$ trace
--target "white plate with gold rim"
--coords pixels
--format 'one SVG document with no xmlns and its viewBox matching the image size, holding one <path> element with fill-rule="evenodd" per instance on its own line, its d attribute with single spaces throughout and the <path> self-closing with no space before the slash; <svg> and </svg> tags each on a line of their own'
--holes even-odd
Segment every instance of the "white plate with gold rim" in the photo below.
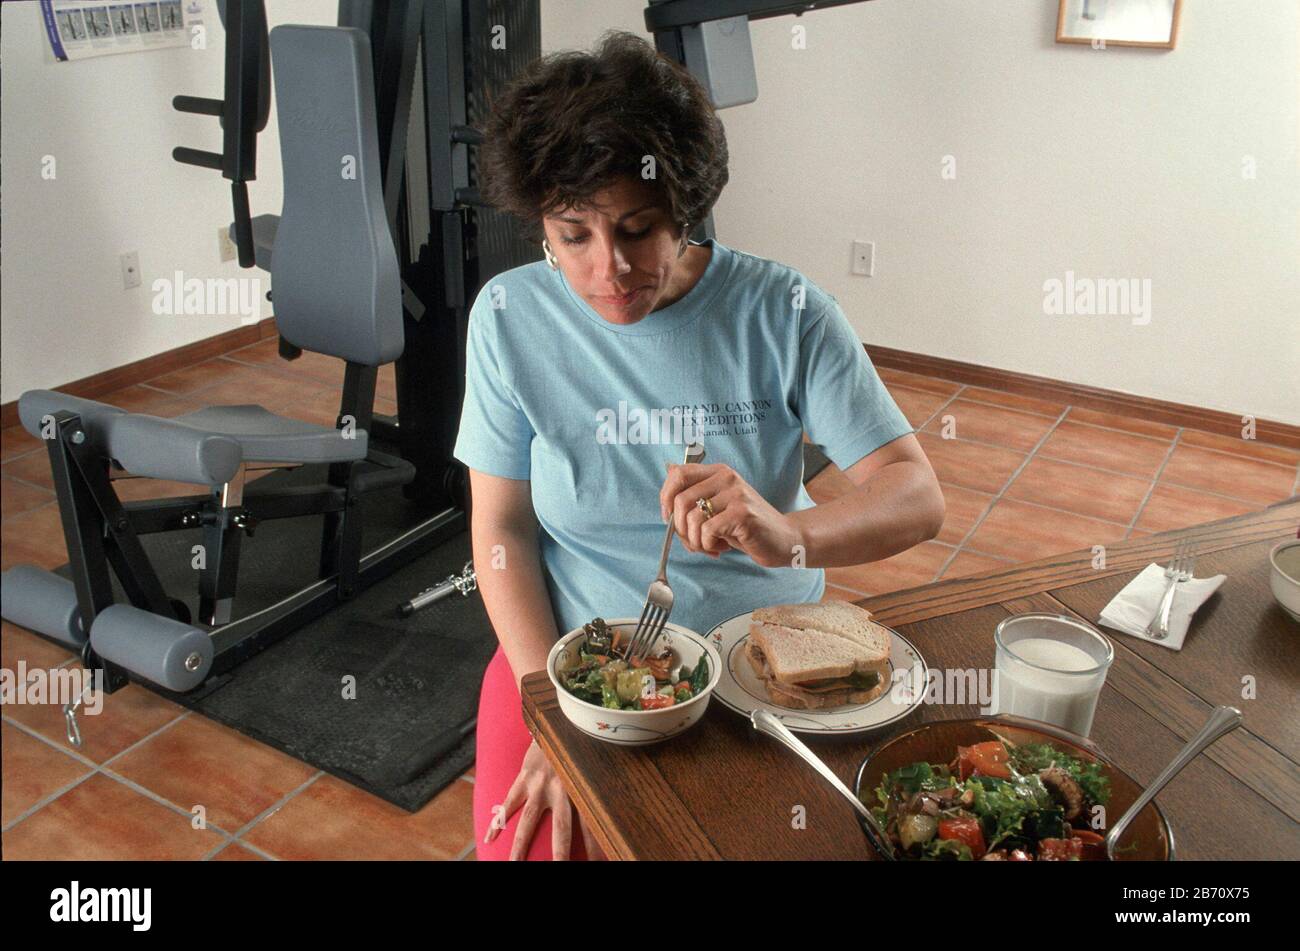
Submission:
<svg viewBox="0 0 1300 951">
<path fill-rule="evenodd" d="M 716 648 L 722 659 L 721 677 L 713 691 L 713 697 L 718 703 L 746 717 L 755 709 L 764 709 L 780 719 L 789 730 L 806 734 L 849 734 L 876 730 L 897 723 L 917 709 L 924 699 L 929 670 L 920 652 L 900 634 L 885 625 L 879 625 L 890 634 L 890 685 L 880 696 L 866 704 L 854 704 L 818 709 L 796 709 L 773 703 L 745 655 L 753 612 L 745 612 L 720 623 L 707 633 L 706 638 Z"/>
</svg>

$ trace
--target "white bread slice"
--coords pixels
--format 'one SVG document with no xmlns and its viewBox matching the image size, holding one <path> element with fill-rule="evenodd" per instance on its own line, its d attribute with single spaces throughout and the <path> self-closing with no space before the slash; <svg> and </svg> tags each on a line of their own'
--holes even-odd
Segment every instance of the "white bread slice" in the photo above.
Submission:
<svg viewBox="0 0 1300 951">
<path fill-rule="evenodd" d="M 760 643 L 774 643 L 771 637 L 767 637 L 763 633 L 772 634 L 773 625 L 760 625 L 758 629 L 758 637 L 749 637 L 745 643 L 745 654 L 759 679 L 775 682 L 788 687 L 795 687 L 808 694 L 823 694 L 843 690 L 863 690 L 863 686 L 853 682 L 849 675 L 830 677 L 806 677 L 802 672 L 777 678 Z M 887 660 L 859 662 L 849 673 L 865 674 L 874 673 L 882 679 L 889 677 L 889 665 Z M 804 631 L 796 631 L 802 640 L 802 646 L 809 650 L 816 650 L 819 637 L 835 643 L 835 635 Z M 774 649 L 780 656 L 784 642 L 776 643 Z M 813 673 L 823 673 L 814 669 Z"/>
<path fill-rule="evenodd" d="M 753 637 L 746 640 L 745 655 L 758 678 L 768 683 L 777 683 L 779 686 L 794 690 L 801 695 L 809 695 L 839 693 L 848 690 L 856 693 L 866 689 L 852 682 L 848 677 L 844 677 L 794 684 L 780 683 L 776 681 L 765 655 Z M 888 675 L 887 664 L 873 669 L 882 682 Z"/>
<path fill-rule="evenodd" d="M 799 630 L 775 624 L 752 623 L 749 630 L 750 638 L 762 652 L 773 679 L 790 684 L 845 678 L 856 672 L 865 673 L 875 669 L 878 659 L 870 656 L 856 643 L 832 634 L 814 630 Z"/>
<path fill-rule="evenodd" d="M 797 709 L 815 709 L 867 703 L 881 695 L 889 684 L 888 654 L 889 633 L 868 620 L 869 650 L 856 638 L 847 638 L 812 627 L 801 629 L 756 620 L 750 627 L 745 654 L 773 703 Z M 847 679 L 853 674 L 877 673 L 877 683 L 871 688 L 862 688 Z M 816 618 L 816 613 L 796 612 L 792 617 L 802 613 L 809 621 Z"/>
<path fill-rule="evenodd" d="M 830 602 L 778 605 L 753 611 L 752 620 L 759 623 L 768 623 L 801 630 L 814 630 L 834 634 L 851 641 L 872 655 L 887 659 L 890 648 L 890 638 L 888 632 L 872 620 L 870 612 L 849 602 L 829 601 Z"/>
</svg>

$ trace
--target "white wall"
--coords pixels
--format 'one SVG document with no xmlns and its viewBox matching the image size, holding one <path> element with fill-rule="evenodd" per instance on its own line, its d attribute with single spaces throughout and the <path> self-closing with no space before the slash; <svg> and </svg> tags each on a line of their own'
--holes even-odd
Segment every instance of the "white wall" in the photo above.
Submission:
<svg viewBox="0 0 1300 951">
<path fill-rule="evenodd" d="M 720 241 L 800 268 L 837 296 L 864 340 L 870 343 L 1300 424 L 1300 175 L 1297 171 L 1297 7 L 1293 0 L 1216 0 L 1184 4 L 1179 48 L 1173 52 L 1055 45 L 1053 0 L 871 0 L 865 3 L 752 23 L 760 93 L 758 103 L 722 111 L 732 155 L 731 180 L 714 214 Z M 206 52 L 161 51 L 55 65 L 46 50 L 36 4 L 2 4 L 4 238 L 1 402 L 35 386 L 54 386 L 233 328 L 238 319 L 155 317 L 148 282 L 179 267 L 189 276 L 235 276 L 238 267 L 218 264 L 215 231 L 230 218 L 228 186 L 217 173 L 171 162 L 173 145 L 220 148 L 214 120 L 172 112 L 172 94 L 221 95 L 220 28 Z M 1070 270 L 1080 277 L 1151 279 L 1152 320 L 1139 327 L 1126 317 L 1044 316 L 1043 283 Z M 605 28 L 643 32 L 643 0 L 542 0 L 544 49 L 588 47 Z M 278 146 L 273 117 L 259 143 L 260 175 L 250 189 L 254 212 L 279 210 Z M 325 0 L 269 0 L 271 22 L 333 22 L 337 6 Z M 862 279 L 848 272 L 853 238 L 877 242 L 876 276 Z M 144 284 L 133 292 L 121 290 L 118 254 L 140 250 Z M 42 154 L 59 157 L 59 179 L 43 182 L 37 171 Z M 791 28 L 806 27 L 807 50 L 791 49 Z M 941 178 L 943 156 L 956 158 L 957 179 Z M 1255 159 L 1257 178 L 1242 179 L 1242 160 Z"/>
<path fill-rule="evenodd" d="M 0 3 L 0 60 L 4 63 L 0 118 L 0 175 L 3 181 L 3 262 L 0 278 L 0 403 L 16 399 L 25 389 L 57 386 L 239 327 L 239 317 L 155 316 L 151 283 L 180 269 L 187 278 L 258 276 L 269 286 L 265 273 L 220 262 L 216 231 L 232 219 L 229 184 L 217 171 L 178 164 L 170 153 L 178 145 L 220 152 L 222 135 L 216 118 L 176 113 L 170 103 L 176 94 L 222 98 L 224 36 L 213 0 L 206 0 L 207 49 L 168 49 L 57 63 L 49 50 L 37 2 Z M 273 111 L 265 133 L 258 138 L 259 178 L 248 187 L 253 214 L 280 210 L 279 144 Z M 324 0 L 270 0 L 270 22 L 335 23 L 337 4 Z M 139 252 L 142 282 L 138 288 L 123 290 L 119 255 L 132 249 Z M 56 160 L 54 180 L 42 178 L 42 158 L 48 154 Z M 262 299 L 263 316 L 270 316 L 269 304 Z"/>
</svg>

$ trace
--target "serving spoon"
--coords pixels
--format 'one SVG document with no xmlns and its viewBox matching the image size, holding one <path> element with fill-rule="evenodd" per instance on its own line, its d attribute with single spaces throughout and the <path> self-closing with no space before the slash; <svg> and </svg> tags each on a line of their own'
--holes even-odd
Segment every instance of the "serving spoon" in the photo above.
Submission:
<svg viewBox="0 0 1300 951">
<path fill-rule="evenodd" d="M 775 739 L 802 758 L 843 797 L 848 800 L 863 820 L 873 829 L 882 848 L 891 859 L 896 857 L 893 843 L 870 810 L 807 745 L 801 741 L 775 716 L 766 710 L 756 709 L 750 713 L 751 722 L 755 729 Z"/>
<path fill-rule="evenodd" d="M 1214 742 L 1242 724 L 1241 710 L 1227 706 L 1219 706 L 1214 709 L 1200 731 L 1190 739 L 1174 759 L 1151 783 L 1106 834 L 1104 842 L 1108 859 L 1114 860 L 1118 841 L 1132 820 L 1188 763 Z"/>
</svg>

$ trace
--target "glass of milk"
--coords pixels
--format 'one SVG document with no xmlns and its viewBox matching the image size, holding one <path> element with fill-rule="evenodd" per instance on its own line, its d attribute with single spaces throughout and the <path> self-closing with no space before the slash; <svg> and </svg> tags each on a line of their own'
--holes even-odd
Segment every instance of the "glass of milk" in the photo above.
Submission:
<svg viewBox="0 0 1300 951">
<path fill-rule="evenodd" d="M 1043 613 L 1027 613 L 1008 617 L 998 624 L 995 633 L 996 650 L 993 712 L 1010 714 L 1051 723 L 1084 737 L 1089 735 L 1098 698 L 1114 655 L 1113 648 L 1108 639 L 1088 624 L 1066 616 Z"/>
</svg>

